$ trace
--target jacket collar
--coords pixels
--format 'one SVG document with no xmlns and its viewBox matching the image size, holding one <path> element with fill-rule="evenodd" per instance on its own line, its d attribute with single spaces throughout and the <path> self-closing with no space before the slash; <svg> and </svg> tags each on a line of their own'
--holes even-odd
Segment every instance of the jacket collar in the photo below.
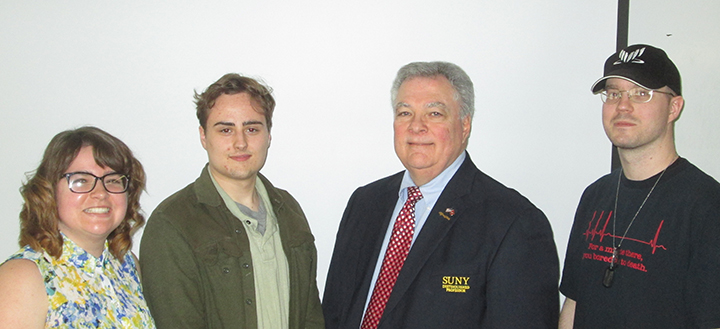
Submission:
<svg viewBox="0 0 720 329">
<path fill-rule="evenodd" d="M 288 202 L 280 192 L 264 175 L 258 173 L 258 176 L 266 189 L 274 212 L 276 216 L 283 244 L 292 247 L 305 243 L 314 241 L 312 234 L 302 211 L 298 205 L 297 208 L 287 205 Z M 195 195 L 199 203 L 202 203 L 212 207 L 217 207 L 224 206 L 224 201 L 216 189 L 210 176 L 208 164 L 206 164 L 199 177 L 195 180 L 194 189 Z"/>
<path fill-rule="evenodd" d="M 200 175 L 196 180 L 194 184 L 194 189 L 195 195 L 199 203 L 206 204 L 210 206 L 217 207 L 224 204 L 222 198 L 215 188 L 209 173 L 209 164 L 206 164 L 202 171 Z"/>
</svg>

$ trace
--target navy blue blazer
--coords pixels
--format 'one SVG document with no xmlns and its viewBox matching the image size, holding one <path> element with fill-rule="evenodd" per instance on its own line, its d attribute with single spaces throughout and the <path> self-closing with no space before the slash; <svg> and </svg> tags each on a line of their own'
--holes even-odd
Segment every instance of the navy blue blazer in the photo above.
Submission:
<svg viewBox="0 0 720 329">
<path fill-rule="evenodd" d="M 468 155 L 440 196 L 412 247 L 391 294 L 378 328 L 557 328 L 559 305 L 558 283 L 559 277 L 559 264 L 551 226 L 543 213 L 516 191 L 508 188 L 478 170 Z M 401 172 L 357 189 L 350 198 L 340 224 L 324 291 L 323 308 L 327 328 L 359 328 L 373 272 L 397 199 L 403 173 Z"/>
</svg>

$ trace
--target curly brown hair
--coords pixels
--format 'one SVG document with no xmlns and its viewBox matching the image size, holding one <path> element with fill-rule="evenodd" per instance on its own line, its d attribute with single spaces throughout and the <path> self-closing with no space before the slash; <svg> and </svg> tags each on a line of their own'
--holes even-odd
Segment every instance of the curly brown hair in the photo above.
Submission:
<svg viewBox="0 0 720 329">
<path fill-rule="evenodd" d="M 145 187 L 146 177 L 142 165 L 133 155 L 132 151 L 119 139 L 96 127 L 86 126 L 77 129 L 64 131 L 54 136 L 46 148 L 39 167 L 34 171 L 27 174 L 27 181 L 20 189 L 24 202 L 20 215 L 21 230 L 18 244 L 22 247 L 28 245 L 36 251 L 44 250 L 53 257 L 57 258 L 61 257 L 63 240 L 58 227 L 59 217 L 54 187 L 61 181 L 61 177 L 84 146 L 92 146 L 95 162 L 99 165 L 129 176 L 130 180 L 127 195 L 127 207 L 125 217 L 119 226 L 108 235 L 109 251 L 118 259 L 122 261 L 124 255 L 132 248 L 132 235 L 146 222 L 139 203 L 140 196 Z"/>
<path fill-rule="evenodd" d="M 253 108 L 258 112 L 264 114 L 269 132 L 272 127 L 272 118 L 275 106 L 275 101 L 272 95 L 272 89 L 257 80 L 234 73 L 228 73 L 212 84 L 201 94 L 195 92 L 194 96 L 196 107 L 196 114 L 201 126 L 205 129 L 210 110 L 214 106 L 217 99 L 224 94 L 232 95 L 245 92 L 249 94 L 253 102 Z"/>
</svg>

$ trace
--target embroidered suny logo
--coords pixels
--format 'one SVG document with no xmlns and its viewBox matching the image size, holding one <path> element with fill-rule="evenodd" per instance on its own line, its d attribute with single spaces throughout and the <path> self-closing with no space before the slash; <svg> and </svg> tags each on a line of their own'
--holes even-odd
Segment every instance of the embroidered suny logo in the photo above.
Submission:
<svg viewBox="0 0 720 329">
<path fill-rule="evenodd" d="M 442 288 L 447 290 L 445 292 L 458 293 L 466 293 L 471 287 L 469 284 L 470 277 L 454 276 L 442 276 Z"/>
<path fill-rule="evenodd" d="M 617 65 L 625 63 L 629 63 L 644 64 L 645 62 L 639 58 L 644 52 L 646 48 L 645 47 L 637 49 L 630 53 L 626 52 L 625 50 L 621 50 L 618 56 L 619 60 L 613 63 L 613 65 Z"/>
</svg>

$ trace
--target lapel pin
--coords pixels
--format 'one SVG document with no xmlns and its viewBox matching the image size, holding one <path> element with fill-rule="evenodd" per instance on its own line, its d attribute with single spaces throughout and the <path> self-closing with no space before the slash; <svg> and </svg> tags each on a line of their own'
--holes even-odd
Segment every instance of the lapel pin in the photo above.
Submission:
<svg viewBox="0 0 720 329">
<path fill-rule="evenodd" d="M 452 208 L 446 208 L 445 213 L 443 212 L 439 212 L 439 216 L 440 215 L 447 220 L 451 220 L 451 218 L 449 218 L 455 214 L 455 210 Z M 447 213 L 448 214 L 450 215 L 448 217 Z M 445 214 L 446 212 L 447 214 Z"/>
</svg>

